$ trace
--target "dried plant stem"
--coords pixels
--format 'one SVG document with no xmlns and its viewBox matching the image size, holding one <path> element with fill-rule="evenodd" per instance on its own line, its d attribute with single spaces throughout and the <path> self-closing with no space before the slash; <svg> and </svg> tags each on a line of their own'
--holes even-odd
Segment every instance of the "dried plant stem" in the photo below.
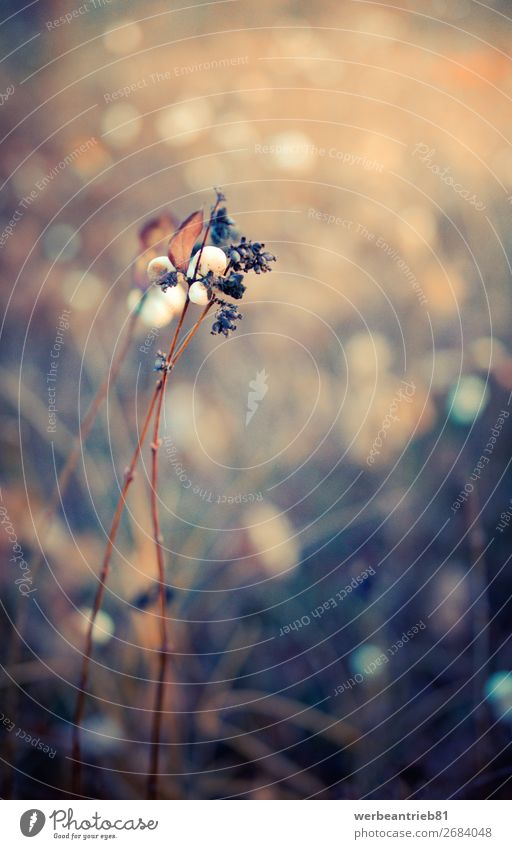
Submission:
<svg viewBox="0 0 512 849">
<path fill-rule="evenodd" d="M 153 529 L 157 560 L 157 578 L 159 590 L 160 633 L 161 639 L 159 650 L 159 667 L 152 728 L 149 772 L 147 778 L 147 799 L 155 799 L 157 793 L 161 722 L 164 696 L 168 649 L 165 573 L 161 533 L 158 509 L 158 494 L 159 449 L 161 444 L 160 433 L 161 416 L 167 378 L 171 365 L 172 351 L 167 358 L 166 364 L 168 368 L 164 371 L 154 420 L 153 439 L 151 444 L 152 460 L 151 495 L 151 506 Z M 211 301 L 204 309 L 202 314 L 189 333 L 176 353 L 175 361 L 179 358 L 197 331 L 213 304 Z"/>
<path fill-rule="evenodd" d="M 153 530 L 157 559 L 157 577 L 159 588 L 160 631 L 159 666 L 151 742 L 150 765 L 148 776 L 147 793 L 147 799 L 156 799 L 161 721 L 168 650 L 164 559 L 157 501 L 159 432 L 164 395 L 172 357 L 176 347 L 179 332 L 183 323 L 182 320 L 174 336 L 161 379 L 161 388 L 157 401 L 151 448 L 152 454 L 151 491 L 151 507 Z M 184 308 L 188 307 L 189 302 L 188 297 Z M 183 310 L 182 319 L 184 319 L 186 309 Z"/>
<path fill-rule="evenodd" d="M 80 730 L 85 706 L 86 692 L 92 649 L 92 638 L 95 621 L 102 602 L 110 568 L 110 563 L 128 491 L 133 480 L 136 468 L 159 398 L 163 396 L 163 389 L 171 371 L 188 346 L 213 304 L 210 302 L 185 338 L 180 347 L 176 350 L 178 339 L 190 303 L 187 297 L 166 361 L 168 367 L 156 384 L 130 464 L 125 472 L 123 485 L 110 530 L 100 573 L 98 586 L 87 631 L 76 705 L 73 721 L 72 744 L 73 767 L 72 772 L 72 792 L 79 796 L 81 783 L 81 759 Z M 164 610 L 165 608 L 165 586 L 164 589 Z"/>
<path fill-rule="evenodd" d="M 95 621 L 101 605 L 109 572 L 110 562 L 128 491 L 134 476 L 135 470 L 149 427 L 158 396 L 160 380 L 151 400 L 130 464 L 125 472 L 123 485 L 114 515 L 100 572 L 98 586 L 92 610 L 88 624 L 76 705 L 73 721 L 72 752 L 73 763 L 72 786 L 72 793 L 79 794 L 81 779 L 81 768 L 80 727 L 82 722 L 90 662 L 92 652 L 93 632 Z"/>
<path fill-rule="evenodd" d="M 159 667 L 152 727 L 149 769 L 147 779 L 147 799 L 156 799 L 158 784 L 158 774 L 162 713 L 164 698 L 166 672 L 168 653 L 167 621 L 164 558 L 158 508 L 158 496 L 157 492 L 158 482 L 160 435 L 160 423 L 167 378 L 171 368 L 171 361 L 177 340 L 176 334 L 166 361 L 162 379 L 162 385 L 157 404 L 151 447 L 152 455 L 151 504 L 152 520 L 157 562 L 157 576 L 159 595 L 160 629 Z M 176 359 L 180 356 L 193 337 L 215 301 L 208 302 L 200 317 L 176 353 Z M 192 281 L 193 284 L 197 276 L 203 252 L 211 227 L 213 217 L 220 204 L 220 198 L 218 198 L 204 233 Z M 186 306 L 190 303 L 187 296 Z"/>
<path fill-rule="evenodd" d="M 85 706 L 86 690 L 92 650 L 94 624 L 101 606 L 109 573 L 112 554 L 127 496 L 155 408 L 156 412 L 152 448 L 152 507 L 153 527 L 156 547 L 161 617 L 161 629 L 160 664 L 153 726 L 151 764 L 148 780 L 148 792 L 156 795 L 161 716 L 164 692 L 166 662 L 168 649 L 167 642 L 164 566 L 157 503 L 158 455 L 159 429 L 165 388 L 170 372 L 190 342 L 215 301 L 210 301 L 177 351 L 176 347 L 190 302 L 188 294 L 170 346 L 162 375 L 155 387 L 131 462 L 125 473 L 123 486 L 113 519 L 99 577 L 99 582 L 88 626 L 72 732 L 72 789 L 75 794 L 79 794 L 81 783 L 81 761 L 80 730 Z M 220 197 L 218 197 L 204 234 L 192 282 L 196 279 L 202 254 L 210 231 L 213 217 L 220 204 Z"/>
<path fill-rule="evenodd" d="M 159 433 L 162 407 L 164 395 L 166 371 L 162 379 L 164 384 L 159 395 L 155 416 L 152 445 L 151 506 L 153 529 L 157 560 L 157 577 L 159 589 L 160 640 L 158 676 L 154 710 L 151 740 L 150 761 L 147 784 L 147 799 L 156 799 L 157 787 L 161 723 L 168 650 L 164 558 L 157 500 L 159 447 L 160 443 Z"/>
</svg>

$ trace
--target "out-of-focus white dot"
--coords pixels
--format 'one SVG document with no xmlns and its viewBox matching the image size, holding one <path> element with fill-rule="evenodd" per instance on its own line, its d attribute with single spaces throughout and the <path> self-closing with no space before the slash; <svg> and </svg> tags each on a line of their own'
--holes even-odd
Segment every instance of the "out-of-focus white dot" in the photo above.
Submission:
<svg viewBox="0 0 512 849">
<path fill-rule="evenodd" d="M 62 286 L 63 294 L 67 301 L 72 304 L 74 309 L 83 310 L 91 309 L 97 303 L 103 292 L 103 281 L 98 277 L 90 272 L 80 269 L 76 269 L 67 273 L 64 278 Z"/>
<path fill-rule="evenodd" d="M 82 745 L 84 752 L 94 755 L 103 754 L 114 751 L 124 745 L 123 729 L 115 719 L 104 716 L 97 715 L 95 716 L 87 717 L 82 724 Z"/>
<path fill-rule="evenodd" d="M 425 250 L 425 245 L 431 245 L 435 244 L 437 236 L 437 225 L 435 215 L 428 209 L 418 206 L 412 206 L 405 209 L 401 214 L 402 220 L 397 222 L 397 225 L 401 246 L 405 250 Z"/>
<path fill-rule="evenodd" d="M 262 156 L 270 156 L 271 161 L 276 165 L 284 170 L 304 172 L 311 169 L 314 159 L 313 144 L 310 138 L 304 133 L 297 131 L 289 131 L 272 136 L 268 143 L 269 149 L 268 155 L 262 151 Z"/>
<path fill-rule="evenodd" d="M 103 113 L 101 119 L 101 127 L 105 142 L 116 147 L 122 147 L 130 144 L 136 138 L 140 131 L 142 124 L 142 120 L 139 112 L 137 108 L 131 104 L 117 104 L 107 108 Z"/>
<path fill-rule="evenodd" d="M 498 338 L 484 337 L 480 337 L 473 342 L 470 347 L 474 362 L 477 368 L 487 372 L 499 363 L 502 362 L 508 358 L 508 353 L 503 343 Z"/>
<path fill-rule="evenodd" d="M 114 633 L 115 627 L 114 622 L 110 615 L 100 610 L 97 614 L 92 632 L 93 642 L 99 645 L 104 645 L 109 642 Z M 88 629 L 92 611 L 90 608 L 82 608 L 79 614 L 80 618 L 81 630 L 85 633 Z"/>
<path fill-rule="evenodd" d="M 392 357 L 391 345 L 386 338 L 380 333 L 360 332 L 352 335 L 346 344 L 345 350 L 349 371 L 349 376 L 353 376 L 359 379 L 374 378 L 379 372 L 386 372 L 391 363 Z"/>
<path fill-rule="evenodd" d="M 244 515 L 249 540 L 265 571 L 273 576 L 283 575 L 297 565 L 300 555 L 300 551 L 294 527 L 286 515 L 282 514 L 274 505 L 267 503 L 253 503 Z"/>
<path fill-rule="evenodd" d="M 148 327 L 163 327 L 170 323 L 177 313 L 183 306 L 185 299 L 185 294 L 181 287 L 169 289 L 165 293 L 159 288 L 153 287 L 147 293 L 140 312 L 140 320 Z M 129 293 L 127 301 L 128 308 L 132 310 L 136 309 L 140 302 L 142 292 L 138 289 L 134 289 Z"/>
<path fill-rule="evenodd" d="M 354 674 L 359 674 L 365 676 L 371 676 L 381 674 L 387 664 L 387 656 L 378 645 L 372 644 L 365 644 L 354 651 L 350 656 L 350 665 Z"/>
<path fill-rule="evenodd" d="M 484 381 L 480 378 L 476 376 L 469 375 L 461 378 L 458 384 L 452 388 L 448 398 L 447 405 L 451 418 L 459 424 L 470 424 L 480 416 L 485 408 L 489 399 L 489 391 Z"/>
<path fill-rule="evenodd" d="M 508 671 L 497 671 L 488 678 L 485 687 L 485 697 L 491 704 L 494 713 L 501 719 L 512 719 L 511 713 L 512 709 L 512 672 Z"/>
<path fill-rule="evenodd" d="M 65 224 L 52 225 L 44 236 L 43 247 L 44 254 L 48 259 L 61 261 L 71 259 L 76 256 L 81 244 L 80 238 L 72 226 Z"/>
<path fill-rule="evenodd" d="M 241 71 L 237 77 L 237 84 L 236 88 L 239 100 L 247 108 L 247 104 L 263 103 L 271 99 L 273 95 L 273 87 L 272 82 L 269 76 L 261 71 L 248 70 Z"/>
<path fill-rule="evenodd" d="M 456 562 L 448 564 L 439 575 L 432 588 L 433 598 L 432 606 L 436 608 L 436 614 L 431 621 L 433 629 L 447 641 L 459 640 L 461 633 L 467 629 L 467 618 L 464 614 L 471 605 L 470 590 L 467 571 L 463 565 Z"/>
<path fill-rule="evenodd" d="M 457 377 L 460 371 L 460 357 L 458 352 L 450 348 L 443 349 L 437 348 L 421 357 L 415 362 L 414 367 L 415 372 L 423 379 L 426 385 L 430 385 L 432 392 L 446 393 L 453 384 Z"/>
<path fill-rule="evenodd" d="M 200 100 L 175 105 L 160 112 L 155 123 L 157 133 L 162 139 L 175 146 L 187 145 L 198 137 L 203 129 L 208 129 L 212 120 L 212 107 L 206 98 L 198 99 Z"/>
<path fill-rule="evenodd" d="M 103 38 L 105 46 L 109 52 L 119 55 L 129 53 L 135 49 L 140 44 L 142 37 L 142 31 L 140 25 L 136 22 L 131 22 L 127 21 L 124 25 L 116 27 L 104 33 Z"/>
<path fill-rule="evenodd" d="M 212 139 L 221 147 L 225 149 L 232 149 L 249 145 L 254 141 L 255 135 L 254 125 L 248 122 L 246 116 L 239 112 L 228 112 L 223 114 L 222 119 L 222 124 L 227 124 L 230 126 L 222 126 L 214 127 L 211 132 Z"/>
</svg>

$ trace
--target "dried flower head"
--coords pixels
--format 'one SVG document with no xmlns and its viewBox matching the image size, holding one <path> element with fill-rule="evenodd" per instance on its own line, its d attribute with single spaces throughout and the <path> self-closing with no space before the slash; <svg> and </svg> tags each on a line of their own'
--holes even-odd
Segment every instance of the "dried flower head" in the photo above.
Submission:
<svg viewBox="0 0 512 849">
<path fill-rule="evenodd" d="M 270 262 L 276 261 L 276 257 L 262 249 L 266 246 L 263 243 L 247 241 L 246 237 L 242 237 L 239 244 L 228 247 L 227 254 L 230 262 L 230 266 L 236 271 L 242 271 L 247 272 L 253 269 L 257 274 L 271 271 Z"/>
<path fill-rule="evenodd" d="M 234 322 L 242 318 L 242 314 L 238 310 L 236 305 L 217 298 L 217 303 L 219 304 L 219 308 L 216 313 L 216 319 L 213 324 L 211 330 L 212 335 L 222 334 L 227 337 L 231 331 L 236 330 L 236 325 Z"/>
<path fill-rule="evenodd" d="M 217 278 L 216 283 L 216 287 L 224 294 L 236 300 L 238 300 L 242 298 L 246 290 L 246 286 L 242 283 L 243 277 L 242 273 L 231 272 L 228 277 L 221 278 Z"/>
<path fill-rule="evenodd" d="M 217 246 L 227 242 L 229 240 L 235 240 L 237 237 L 237 233 L 234 227 L 235 223 L 229 216 L 226 207 L 221 207 L 212 215 L 211 232 L 212 243 Z"/>
<path fill-rule="evenodd" d="M 170 288 L 177 286 L 179 282 L 184 279 L 184 275 L 182 273 L 175 270 L 171 270 L 164 274 L 156 281 L 161 288 L 164 293 Z"/>
<path fill-rule="evenodd" d="M 221 333 L 226 336 L 236 328 L 235 322 L 242 317 L 236 306 L 216 293 L 238 302 L 245 294 L 244 274 L 253 271 L 257 274 L 265 273 L 271 270 L 270 264 L 276 260 L 275 256 L 264 249 L 264 243 L 250 241 L 244 235 L 233 245 L 233 241 L 237 235 L 234 227 L 235 223 L 229 216 L 226 206 L 220 206 L 225 200 L 224 195 L 216 189 L 216 197 L 206 229 L 202 211 L 198 211 L 189 216 L 171 237 L 168 247 L 168 257 L 159 257 L 150 264 L 147 276 L 164 291 L 182 282 L 188 290 L 189 302 L 202 306 L 215 303 L 219 305 L 211 333 Z M 206 244 L 208 235 L 213 244 Z"/>
</svg>

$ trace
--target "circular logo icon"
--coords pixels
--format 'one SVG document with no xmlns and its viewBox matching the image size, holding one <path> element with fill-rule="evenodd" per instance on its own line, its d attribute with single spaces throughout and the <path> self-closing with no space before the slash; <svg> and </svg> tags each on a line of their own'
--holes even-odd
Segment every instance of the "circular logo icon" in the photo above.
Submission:
<svg viewBox="0 0 512 849">
<path fill-rule="evenodd" d="M 38 809 L 30 809 L 23 813 L 20 819 L 20 829 L 23 835 L 27 837 L 33 837 L 40 833 L 44 826 L 46 818 L 43 812 Z"/>
</svg>

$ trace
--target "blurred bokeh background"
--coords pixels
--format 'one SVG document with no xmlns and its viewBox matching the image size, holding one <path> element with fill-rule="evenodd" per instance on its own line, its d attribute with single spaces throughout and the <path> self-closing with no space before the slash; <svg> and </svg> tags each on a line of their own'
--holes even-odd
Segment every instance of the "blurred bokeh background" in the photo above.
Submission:
<svg viewBox="0 0 512 849">
<path fill-rule="evenodd" d="M 163 798 L 505 798 L 511 769 L 510 527 L 512 516 L 510 465 L 512 148 L 509 138 L 512 87 L 509 3 L 469 0 L 278 2 L 272 0 L 169 4 L 152 0 L 2 2 L 0 31 L 2 384 L 1 440 L 2 796 L 58 799 L 69 795 L 71 725 L 87 618 L 119 488 L 154 381 L 153 360 L 175 329 L 176 313 L 162 295 L 146 302 L 120 376 L 113 382 L 51 525 L 44 513 L 87 408 L 125 339 L 136 297 L 133 267 L 145 221 L 167 215 L 177 222 L 213 200 L 212 186 L 222 187 L 239 231 L 265 243 L 279 256 L 273 273 L 251 279 L 238 332 L 227 340 L 200 332 L 172 376 L 165 401 L 160 496 L 172 641 L 160 789 Z M 159 635 L 146 451 L 125 514 L 95 640 L 84 732 L 85 796 L 138 799 L 143 795 Z M 250 390 L 263 373 L 266 391 L 249 423 L 245 421 Z"/>
</svg>

